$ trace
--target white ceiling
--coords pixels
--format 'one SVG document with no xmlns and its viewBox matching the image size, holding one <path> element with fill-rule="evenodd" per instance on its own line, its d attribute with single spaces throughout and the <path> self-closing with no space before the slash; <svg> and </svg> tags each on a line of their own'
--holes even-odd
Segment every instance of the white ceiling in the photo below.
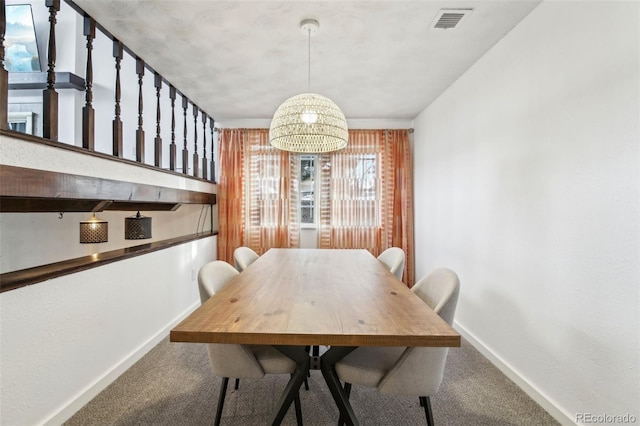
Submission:
<svg viewBox="0 0 640 426">
<path fill-rule="evenodd" d="M 308 79 L 308 36 L 298 26 L 304 18 L 317 19 L 320 25 L 318 33 L 311 37 L 311 91 L 329 97 L 341 107 L 348 119 L 413 119 L 418 114 L 531 11 L 541 1 L 316 1 L 124 0 L 74 0 L 78 5 L 216 120 L 270 118 L 279 104 L 289 97 L 307 91 Z M 431 28 L 441 8 L 473 8 L 472 12 L 455 29 L 441 30 Z"/>
</svg>

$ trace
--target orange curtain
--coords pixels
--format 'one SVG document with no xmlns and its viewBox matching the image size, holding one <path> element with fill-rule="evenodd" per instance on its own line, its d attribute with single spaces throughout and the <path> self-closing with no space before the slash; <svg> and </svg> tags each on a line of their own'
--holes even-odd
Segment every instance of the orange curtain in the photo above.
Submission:
<svg viewBox="0 0 640 426">
<path fill-rule="evenodd" d="M 275 149 L 269 142 L 268 129 L 246 129 L 247 143 L 248 201 L 245 234 L 245 244 L 261 255 L 272 247 L 282 248 L 299 247 L 299 220 L 298 197 L 299 168 L 296 157 L 288 152 Z"/>
<path fill-rule="evenodd" d="M 233 263 L 233 253 L 237 247 L 248 246 L 261 255 L 270 248 L 299 247 L 298 178 L 299 172 L 296 159 L 290 154 L 272 147 L 268 140 L 268 129 L 222 129 L 219 134 L 220 166 L 218 214 L 219 229 L 218 240 L 218 259 Z"/>
<path fill-rule="evenodd" d="M 388 245 L 402 248 L 405 252 L 406 258 L 403 280 L 410 288 L 415 282 L 414 225 L 413 188 L 413 164 L 408 130 L 389 130 L 386 135 L 391 158 L 390 179 L 391 184 L 387 188 L 389 201 L 392 205 L 390 222 L 392 225 L 389 234 Z"/>
<path fill-rule="evenodd" d="M 383 159 L 383 130 L 350 130 L 348 147 L 335 153 L 321 156 L 320 162 L 321 172 L 320 180 L 322 187 L 320 194 L 319 234 L 320 248 L 365 248 L 377 257 L 383 245 L 383 210 L 386 206 L 382 198 L 382 177 L 380 172 Z"/>
<path fill-rule="evenodd" d="M 320 175 L 319 248 L 365 248 L 375 256 L 391 246 L 401 247 L 405 251 L 407 258 L 403 280 L 409 287 L 414 284 L 413 204 L 412 171 L 408 130 L 349 130 L 349 145 L 343 150 L 327 155 L 322 155 L 320 159 Z"/>
<path fill-rule="evenodd" d="M 244 157 L 245 143 L 244 138 L 245 134 L 243 129 L 220 129 L 218 134 L 219 144 L 219 155 L 220 169 L 218 187 L 218 221 L 217 258 L 233 264 L 233 252 L 238 247 L 244 245 L 245 204 L 244 199 Z"/>
</svg>

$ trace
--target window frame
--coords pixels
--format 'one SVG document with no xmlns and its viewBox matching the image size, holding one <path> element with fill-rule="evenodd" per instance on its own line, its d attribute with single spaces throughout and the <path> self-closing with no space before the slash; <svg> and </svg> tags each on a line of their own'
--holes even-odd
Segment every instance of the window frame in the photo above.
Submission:
<svg viewBox="0 0 640 426">
<path fill-rule="evenodd" d="M 25 112 L 8 112 L 8 123 L 9 129 L 23 133 L 34 135 L 34 112 L 30 111 Z M 12 125 L 19 125 L 23 124 L 25 127 L 24 131 L 19 129 L 14 129 Z"/>
<path fill-rule="evenodd" d="M 317 154 L 300 154 L 298 162 L 300 170 L 299 199 L 298 205 L 300 222 L 300 229 L 318 229 L 318 204 L 319 200 L 318 187 L 318 170 L 317 165 L 319 158 Z M 312 174 L 313 186 L 313 195 L 311 209 L 312 207 L 313 214 L 312 212 L 313 222 L 303 222 L 303 218 L 302 209 L 310 206 L 303 206 L 304 197 L 302 192 L 306 192 L 306 188 L 303 188 L 302 169 L 303 160 L 309 159 L 313 161 L 313 169 Z"/>
</svg>

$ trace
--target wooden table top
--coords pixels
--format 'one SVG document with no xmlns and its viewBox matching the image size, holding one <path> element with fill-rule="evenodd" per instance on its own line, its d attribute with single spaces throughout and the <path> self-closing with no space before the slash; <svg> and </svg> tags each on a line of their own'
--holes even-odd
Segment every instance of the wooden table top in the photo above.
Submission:
<svg viewBox="0 0 640 426">
<path fill-rule="evenodd" d="M 170 332 L 170 340 L 177 342 L 224 343 L 287 345 L 378 346 L 429 346 L 452 347 L 460 346 L 460 336 L 417 296 L 398 280 L 374 257 L 366 250 L 290 249 L 270 249 Z"/>
</svg>

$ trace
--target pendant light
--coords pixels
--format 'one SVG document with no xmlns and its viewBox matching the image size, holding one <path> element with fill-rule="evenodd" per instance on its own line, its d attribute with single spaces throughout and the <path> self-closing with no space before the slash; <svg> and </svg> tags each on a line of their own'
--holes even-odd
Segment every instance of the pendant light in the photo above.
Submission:
<svg viewBox="0 0 640 426">
<path fill-rule="evenodd" d="M 134 216 L 130 216 L 125 218 L 125 239 L 131 240 L 152 238 L 152 218 L 143 216 L 139 212 Z"/>
<path fill-rule="evenodd" d="M 79 235 L 79 242 L 83 244 L 94 243 L 102 243 L 108 241 L 108 222 L 97 218 L 96 217 L 94 212 L 90 220 L 80 222 Z"/>
<path fill-rule="evenodd" d="M 310 37 L 320 29 L 318 21 L 311 19 L 305 19 L 300 24 L 302 31 L 308 35 L 308 92 L 291 97 L 282 103 L 275 112 L 270 126 L 269 139 L 272 146 L 282 150 L 298 153 L 324 153 L 338 150 L 346 147 L 348 139 L 348 129 L 345 117 L 341 109 L 331 100 L 321 95 L 310 92 L 311 71 L 310 58 Z"/>
</svg>

